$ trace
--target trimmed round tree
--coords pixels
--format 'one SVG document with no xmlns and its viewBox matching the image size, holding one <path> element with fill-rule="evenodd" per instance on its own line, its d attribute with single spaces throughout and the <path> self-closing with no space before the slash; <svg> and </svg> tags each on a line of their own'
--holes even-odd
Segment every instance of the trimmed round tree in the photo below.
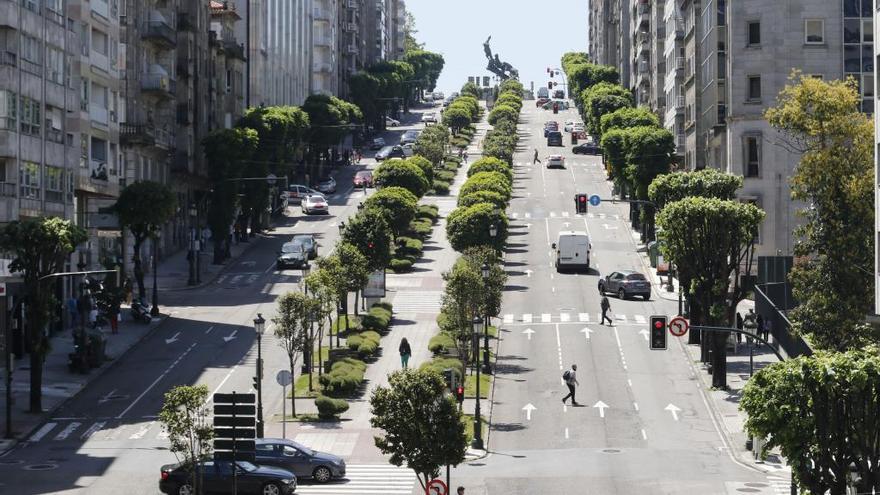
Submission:
<svg viewBox="0 0 880 495">
<path fill-rule="evenodd" d="M 469 168 L 467 172 L 468 177 L 471 177 L 481 172 L 499 172 L 506 176 L 511 180 L 513 179 L 513 172 L 510 166 L 504 161 L 494 157 L 483 157 L 472 164 Z"/>
<path fill-rule="evenodd" d="M 508 220 L 503 211 L 490 203 L 478 203 L 471 206 L 457 208 L 447 217 L 447 235 L 451 245 L 455 250 L 460 252 L 471 247 L 487 245 L 499 250 L 503 248 L 508 234 Z M 497 231 L 493 238 L 490 234 L 490 228 L 493 224 Z"/>
<path fill-rule="evenodd" d="M 479 190 L 464 196 L 459 196 L 458 201 L 458 207 L 468 207 L 478 203 L 491 203 L 497 208 L 502 210 L 506 209 L 507 204 L 503 196 L 497 192 L 486 190 Z"/>
<path fill-rule="evenodd" d="M 347 223 L 342 235 L 343 241 L 353 245 L 367 258 L 369 272 L 384 269 L 391 260 L 391 251 L 392 231 L 382 213 L 376 209 L 366 208 L 361 212 L 357 214 Z"/>
<path fill-rule="evenodd" d="M 451 105 L 443 113 L 442 121 L 443 125 L 449 127 L 454 135 L 458 133 L 458 131 L 470 125 L 471 121 L 471 114 L 468 108 L 462 105 Z"/>
<path fill-rule="evenodd" d="M 419 155 L 415 155 L 410 157 L 405 160 L 417 166 L 421 169 L 425 176 L 425 177 L 429 184 L 433 183 L 434 178 L 434 174 L 433 165 L 431 161 L 425 157 Z"/>
<path fill-rule="evenodd" d="M 408 190 L 417 197 L 423 196 L 427 191 L 430 185 L 421 168 L 417 165 L 405 160 L 391 160 L 384 163 L 377 168 L 375 172 L 375 177 L 376 183 L 382 187 L 402 187 Z"/>
<path fill-rule="evenodd" d="M 367 209 L 374 209 L 379 211 L 385 219 L 392 231 L 395 237 L 398 237 L 409 225 L 416 215 L 418 198 L 407 189 L 400 187 L 390 187 L 379 190 L 365 201 L 365 205 Z"/>
<path fill-rule="evenodd" d="M 468 179 L 462 186 L 459 192 L 459 196 L 464 196 L 476 191 L 483 190 L 487 190 L 494 191 L 502 195 L 506 202 L 510 200 L 512 193 L 511 181 L 508 177 L 498 172 L 479 172 Z"/>
<path fill-rule="evenodd" d="M 511 106 L 502 104 L 500 105 L 496 105 L 489 114 L 488 119 L 489 124 L 494 125 L 498 122 L 504 120 L 515 123 L 518 121 L 519 111 Z"/>
</svg>

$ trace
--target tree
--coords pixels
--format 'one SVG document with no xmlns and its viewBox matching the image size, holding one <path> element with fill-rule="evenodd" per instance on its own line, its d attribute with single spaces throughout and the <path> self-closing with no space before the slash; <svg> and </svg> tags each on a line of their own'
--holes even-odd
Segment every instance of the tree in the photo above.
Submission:
<svg viewBox="0 0 880 495">
<path fill-rule="evenodd" d="M 875 346 L 864 349 L 833 353 L 824 352 L 772 364 L 758 371 L 746 384 L 739 407 L 747 413 L 745 428 L 751 436 L 767 439 L 763 452 L 778 448 L 787 461 L 799 486 L 815 494 L 829 493 L 842 495 L 847 493 L 849 467 L 854 464 L 861 481 L 855 484 L 856 493 L 876 493 L 880 488 L 880 450 L 876 441 L 880 433 L 880 423 L 876 420 L 880 413 L 880 357 Z"/>
<path fill-rule="evenodd" d="M 467 264 L 471 269 L 479 272 L 482 277 L 481 268 L 485 265 L 489 267 L 488 278 L 482 278 L 483 287 L 480 301 L 482 305 L 479 314 L 497 317 L 500 313 L 504 288 L 508 277 L 502 265 L 498 251 L 488 246 L 475 246 L 465 250 L 458 262 Z"/>
<path fill-rule="evenodd" d="M 627 128 L 625 142 L 627 166 L 625 171 L 637 200 L 648 200 L 648 188 L 652 181 L 658 176 L 669 172 L 675 150 L 674 136 L 668 129 L 657 127 L 642 127 Z M 642 232 L 643 240 L 653 234 L 653 211 L 649 206 L 635 207 L 635 211 L 643 211 L 642 224 Z"/>
<path fill-rule="evenodd" d="M 428 159 L 420 155 L 416 154 L 406 159 L 406 161 L 420 168 L 425 176 L 426 180 L 429 184 L 433 183 L 434 176 L 433 163 Z"/>
<path fill-rule="evenodd" d="M 339 242 L 335 252 L 332 256 L 318 259 L 319 272 L 326 272 L 326 280 L 337 298 L 338 306 L 346 315 L 345 324 L 347 333 L 349 329 L 348 312 L 348 296 L 350 292 L 357 291 L 364 287 L 367 283 L 370 271 L 369 260 L 353 245 L 346 242 Z"/>
<path fill-rule="evenodd" d="M 372 272 L 386 268 L 391 258 L 391 250 L 392 232 L 383 215 L 379 212 L 372 209 L 366 209 L 353 217 L 347 224 L 342 236 L 343 241 L 352 245 L 367 258 L 367 271 Z"/>
<path fill-rule="evenodd" d="M 322 94 L 312 94 L 307 97 L 302 107 L 303 111 L 307 113 L 310 124 L 308 134 L 313 164 L 320 164 L 319 155 L 329 148 L 336 145 L 347 135 L 351 132 L 354 124 L 361 121 L 364 116 L 360 108 L 354 104 L 333 96 Z M 321 175 L 321 170 L 311 170 L 311 175 Z"/>
<path fill-rule="evenodd" d="M 470 247 L 482 245 L 492 246 L 495 250 L 501 250 L 505 245 L 508 233 L 508 219 L 502 210 L 498 209 L 491 203 L 478 203 L 471 206 L 456 209 L 447 217 L 447 235 L 453 249 L 460 252 Z M 497 231 L 493 238 L 490 234 L 490 228 L 493 224 Z"/>
<path fill-rule="evenodd" d="M 409 226 L 410 222 L 415 218 L 417 212 L 418 198 L 408 190 L 401 187 L 390 187 L 381 189 L 371 196 L 364 202 L 367 208 L 375 208 L 382 214 L 394 234 L 395 238 L 399 237 Z"/>
<path fill-rule="evenodd" d="M 120 225 L 129 230 L 133 238 L 133 269 L 139 292 L 139 297 L 143 299 L 146 295 L 143 266 L 141 256 L 141 249 L 144 241 L 149 237 L 155 238 L 164 223 L 171 219 L 177 209 L 177 198 L 168 186 L 157 182 L 149 181 L 137 181 L 123 188 L 112 210 L 118 215 Z"/>
<path fill-rule="evenodd" d="M 320 301 L 300 292 L 288 292 L 277 298 L 278 309 L 276 317 L 272 319 L 274 326 L 274 333 L 279 345 L 285 352 L 288 357 L 289 370 L 291 375 L 295 375 L 296 363 L 300 355 L 307 349 L 311 341 L 309 333 L 310 326 L 316 312 L 320 311 Z M 296 418 L 295 397 L 295 392 L 291 396 L 291 415 Z"/>
<path fill-rule="evenodd" d="M 602 135 L 600 143 L 606 160 L 609 175 L 613 180 L 616 187 L 620 193 L 621 197 L 625 198 L 628 193 L 628 180 L 626 176 L 626 140 L 628 135 L 626 129 L 615 129 L 609 130 Z"/>
<path fill-rule="evenodd" d="M 377 125 L 380 118 L 383 107 L 380 103 L 382 81 L 375 75 L 362 71 L 354 74 L 349 78 L 349 88 L 350 100 L 362 111 L 364 122 L 371 125 Z"/>
<path fill-rule="evenodd" d="M 376 183 L 382 187 L 401 187 L 407 189 L 418 198 L 422 197 L 427 191 L 430 186 L 424 173 L 419 166 L 404 160 L 389 160 L 381 165 L 376 169 L 374 174 Z"/>
<path fill-rule="evenodd" d="M 499 172 L 493 172 L 479 172 L 470 177 L 462 186 L 459 192 L 459 196 L 466 196 L 473 192 L 483 190 L 487 190 L 496 192 L 502 195 L 506 202 L 510 200 L 512 193 L 512 187 L 510 179 L 505 175 Z"/>
<path fill-rule="evenodd" d="M 709 197 L 730 200 L 735 199 L 737 190 L 742 187 L 743 181 L 742 177 L 725 173 L 715 169 L 708 168 L 693 172 L 675 172 L 667 174 L 659 175 L 652 181 L 648 189 L 648 198 L 661 210 L 666 204 L 692 196 Z"/>
<path fill-rule="evenodd" d="M 621 86 L 603 82 L 595 85 L 584 91 L 580 94 L 582 101 L 587 127 L 590 133 L 594 135 L 600 135 L 601 131 L 600 125 L 602 116 L 613 112 L 621 108 L 633 107 L 632 96 L 630 92 Z"/>
<path fill-rule="evenodd" d="M 273 173 L 282 177 L 290 175 L 293 171 L 293 159 L 299 151 L 309 129 L 310 124 L 309 115 L 299 107 L 293 106 L 273 106 L 267 107 L 261 106 L 249 108 L 239 122 L 237 127 L 253 129 L 257 132 L 258 144 L 257 154 L 262 160 L 270 162 L 269 170 Z"/>
<path fill-rule="evenodd" d="M 633 108 L 625 107 L 603 115 L 600 119 L 601 134 L 603 135 L 612 129 L 625 129 L 642 126 L 655 127 L 660 127 L 660 122 L 656 115 L 646 108 L 642 107 Z"/>
<path fill-rule="evenodd" d="M 483 157 L 471 164 L 467 171 L 467 175 L 469 178 L 481 172 L 497 172 L 507 177 L 512 184 L 513 174 L 512 168 L 505 162 L 499 159 L 492 157 Z"/>
<path fill-rule="evenodd" d="M 423 130 L 416 140 L 414 147 L 414 153 L 425 158 L 435 165 L 441 164 L 446 152 L 446 147 L 449 137 L 448 132 L 444 126 L 429 126 Z"/>
<path fill-rule="evenodd" d="M 86 231 L 68 221 L 54 217 L 41 217 L 27 220 L 9 222 L 0 231 L 0 248 L 13 257 L 9 270 L 20 274 L 24 282 L 25 306 L 25 337 L 30 347 L 30 379 L 29 408 L 31 412 L 42 413 L 42 372 L 46 357 L 51 349 L 47 329 L 58 303 L 53 296 L 58 281 L 51 276 L 62 271 L 66 260 L 76 247 L 88 239 Z"/>
<path fill-rule="evenodd" d="M 764 217 L 764 212 L 752 204 L 714 198 L 689 197 L 667 204 L 658 215 L 658 223 L 664 230 L 662 249 L 664 256 L 678 267 L 684 278 L 691 281 L 687 289 L 691 304 L 691 325 L 732 326 L 736 303 L 744 297 L 744 289 L 739 284 L 741 271 L 750 274 L 754 253 L 755 234 Z M 704 350 L 712 349 L 713 387 L 726 389 L 726 345 L 728 334 L 715 332 L 703 344 Z"/>
<path fill-rule="evenodd" d="M 522 97 L 524 87 L 522 83 L 515 79 L 510 78 L 503 81 L 499 84 L 499 97 L 508 92 L 518 96 Z"/>
<path fill-rule="evenodd" d="M 453 135 L 457 135 L 460 130 L 471 124 L 471 114 L 464 106 L 454 106 L 450 105 L 443 113 L 442 120 L 443 125 L 449 127 L 451 130 Z"/>
<path fill-rule="evenodd" d="M 302 282 L 303 287 L 313 299 L 315 304 L 312 322 L 314 326 L 314 334 L 310 325 L 309 336 L 304 357 L 309 373 L 309 392 L 313 391 L 314 361 L 314 348 L 318 348 L 318 372 L 320 377 L 322 373 L 323 361 L 321 354 L 326 318 L 327 322 L 326 328 L 332 328 L 332 315 L 337 309 L 338 298 L 335 289 L 327 271 L 319 269 L 309 274 Z M 332 348 L 332 334 L 330 340 L 330 348 Z"/>
<path fill-rule="evenodd" d="M 462 369 L 466 369 L 467 362 L 471 362 L 473 329 L 473 317 L 482 314 L 486 292 L 479 268 L 475 268 L 472 264 L 465 262 L 456 262 L 450 271 L 443 273 L 444 291 L 441 297 L 441 313 L 442 317 L 437 320 L 442 330 L 453 336 L 455 345 L 462 364 Z"/>
<path fill-rule="evenodd" d="M 464 461 L 467 444 L 462 416 L 453 398 L 445 393 L 446 386 L 441 375 L 431 371 L 403 370 L 392 373 L 389 377 L 389 387 L 379 386 L 373 392 L 370 399 L 372 417 L 370 421 L 372 427 L 382 430 L 383 434 L 375 437 L 375 444 L 383 453 L 390 456 L 390 462 L 398 467 L 405 464 L 417 474 L 423 490 L 430 479 L 438 476 L 440 467 L 446 465 L 457 465 Z"/>
<path fill-rule="evenodd" d="M 479 87 L 473 82 L 469 81 L 469 82 L 465 83 L 460 90 L 460 94 L 464 96 L 470 96 L 475 99 L 480 100 L 481 94 Z"/>
<path fill-rule="evenodd" d="M 489 114 L 488 119 L 489 124 L 494 125 L 500 121 L 505 120 L 513 123 L 517 123 L 519 115 L 519 111 L 515 108 L 504 104 L 495 105 Z"/>
<path fill-rule="evenodd" d="M 791 178 L 792 197 L 809 206 L 798 212 L 806 221 L 795 230 L 798 240 L 795 246 L 796 264 L 789 275 L 795 297 L 801 304 L 790 313 L 794 332 L 808 337 L 817 348 L 842 350 L 859 348 L 880 338 L 877 330 L 864 323 L 864 316 L 872 311 L 874 295 L 874 168 L 873 164 L 874 136 L 872 119 L 859 111 L 861 100 L 856 82 L 852 80 L 827 82 L 793 72 L 791 81 L 779 95 L 777 106 L 766 111 L 767 121 L 783 133 L 783 146 L 803 155 Z"/>
<path fill-rule="evenodd" d="M 411 11 L 405 11 L 404 34 L 404 50 L 406 54 L 423 49 L 424 44 L 417 41 L 414 35 L 418 33 L 416 27 L 415 18 Z"/>
<path fill-rule="evenodd" d="M 451 109 L 454 106 L 467 108 L 472 122 L 477 121 L 481 113 L 481 108 L 478 99 L 471 95 L 460 94 L 453 102 L 450 106 Z"/>
<path fill-rule="evenodd" d="M 409 63 L 413 68 L 414 72 L 412 80 L 420 81 L 416 85 L 412 86 L 416 91 L 411 92 L 411 96 L 420 95 L 423 90 L 433 90 L 445 64 L 443 55 L 418 48 L 414 50 L 406 49 L 403 61 Z"/>
<path fill-rule="evenodd" d="M 507 202 L 503 196 L 497 192 L 488 190 L 478 190 L 465 195 L 459 195 L 457 206 L 460 207 L 469 207 L 478 203 L 491 203 L 496 209 L 503 210 L 507 208 Z"/>
<path fill-rule="evenodd" d="M 164 400 L 158 418 L 167 433 L 171 451 L 180 463 L 192 467 L 190 482 L 193 488 L 192 493 L 203 493 L 202 480 L 199 471 L 199 461 L 212 452 L 212 441 L 214 437 L 214 430 L 211 418 L 211 409 L 207 404 L 209 397 L 209 388 L 205 385 L 197 385 L 193 386 L 181 385 L 172 388 L 164 394 Z"/>
</svg>

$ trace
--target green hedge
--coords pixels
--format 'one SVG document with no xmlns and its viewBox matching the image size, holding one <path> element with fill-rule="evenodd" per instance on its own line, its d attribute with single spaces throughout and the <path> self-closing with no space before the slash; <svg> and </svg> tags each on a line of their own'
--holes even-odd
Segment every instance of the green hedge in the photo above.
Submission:
<svg viewBox="0 0 880 495">
<path fill-rule="evenodd" d="M 443 169 L 454 172 L 458 170 L 461 166 L 461 164 L 457 162 L 448 161 L 443 164 Z"/>
<path fill-rule="evenodd" d="M 413 262 L 411 259 L 405 258 L 392 258 L 390 265 L 391 270 L 395 273 L 407 273 L 412 270 Z"/>
<path fill-rule="evenodd" d="M 443 161 L 446 162 L 453 162 L 459 165 L 460 167 L 462 160 L 462 159 L 457 156 L 458 155 L 449 154 L 444 157 Z"/>
<path fill-rule="evenodd" d="M 419 205 L 417 213 L 417 218 L 424 219 L 428 219 L 434 222 L 438 219 L 439 215 L 439 208 L 435 205 Z"/>
<path fill-rule="evenodd" d="M 366 330 L 373 330 L 382 333 L 386 332 L 389 328 L 392 317 L 392 313 L 390 310 L 380 306 L 375 305 L 369 309 L 368 314 L 363 316 L 361 322 L 362 327 Z"/>
<path fill-rule="evenodd" d="M 451 184 L 447 182 L 439 180 L 434 180 L 432 184 L 432 190 L 434 195 L 445 195 L 449 194 Z"/>
<path fill-rule="evenodd" d="M 478 203 L 490 203 L 500 210 L 506 210 L 507 206 L 507 203 L 502 195 L 494 191 L 486 190 L 481 190 L 477 191 L 474 191 L 466 195 L 459 196 L 458 201 L 458 207 L 468 207 Z"/>
<path fill-rule="evenodd" d="M 445 369 L 450 368 L 456 373 L 459 379 L 458 382 L 462 383 L 461 378 L 464 374 L 464 371 L 461 360 L 456 358 L 442 357 L 436 357 L 431 360 L 424 363 L 418 368 L 421 370 L 428 371 L 428 370 L 436 372 L 442 376 Z"/>
<path fill-rule="evenodd" d="M 442 331 L 430 339 L 428 346 L 429 349 L 434 355 L 446 353 L 450 349 L 455 347 L 454 338 L 448 332 Z"/>
<path fill-rule="evenodd" d="M 331 397 L 347 396 L 353 394 L 363 382 L 367 364 L 360 360 L 352 358 L 346 358 L 334 363 L 331 367 L 330 371 L 320 376 L 319 381 L 324 392 Z"/>
<path fill-rule="evenodd" d="M 336 419 L 341 414 L 347 411 L 349 408 L 348 402 L 342 399 L 334 398 L 323 395 L 319 395 L 315 400 L 319 418 L 324 419 Z"/>
<path fill-rule="evenodd" d="M 416 235 L 420 237 L 425 238 L 429 237 L 433 229 L 433 224 L 430 220 L 424 219 L 418 219 L 411 222 L 409 228 L 409 233 Z"/>
<path fill-rule="evenodd" d="M 399 237 L 397 240 L 398 246 L 395 251 L 397 258 L 409 256 L 415 256 L 417 260 L 421 256 L 423 249 L 423 242 L 420 240 L 408 237 Z"/>
<path fill-rule="evenodd" d="M 449 183 L 453 182 L 456 176 L 457 172 L 443 170 L 435 174 L 437 180 Z"/>
<path fill-rule="evenodd" d="M 346 338 L 346 345 L 350 350 L 357 351 L 362 359 L 368 358 L 374 356 L 378 351 L 381 337 L 374 331 L 364 331 L 350 336 Z"/>
</svg>

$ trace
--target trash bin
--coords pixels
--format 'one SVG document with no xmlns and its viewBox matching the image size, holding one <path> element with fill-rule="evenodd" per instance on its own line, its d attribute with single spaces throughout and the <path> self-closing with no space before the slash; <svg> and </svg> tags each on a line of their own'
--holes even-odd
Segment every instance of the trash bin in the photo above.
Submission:
<svg viewBox="0 0 880 495">
<path fill-rule="evenodd" d="M 647 249 L 649 257 L 651 267 L 655 268 L 657 267 L 659 252 L 659 245 L 657 241 L 652 241 L 647 244 Z"/>
<path fill-rule="evenodd" d="M 94 329 L 90 329 L 87 331 L 88 335 L 87 358 L 90 367 L 95 368 L 100 367 L 104 361 L 106 345 L 106 339 L 104 335 L 100 330 Z"/>
</svg>

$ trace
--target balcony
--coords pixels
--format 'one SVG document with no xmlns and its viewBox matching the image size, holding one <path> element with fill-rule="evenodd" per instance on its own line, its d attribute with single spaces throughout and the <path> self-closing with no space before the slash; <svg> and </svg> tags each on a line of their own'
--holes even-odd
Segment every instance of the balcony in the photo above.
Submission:
<svg viewBox="0 0 880 495">
<path fill-rule="evenodd" d="M 639 25 L 650 25 L 651 9 L 650 4 L 646 3 L 640 3 L 637 8 L 638 22 Z"/>
<path fill-rule="evenodd" d="M 330 63 L 323 62 L 325 63 L 315 63 L 313 66 L 313 72 L 322 73 L 332 73 L 332 67 Z"/>
<path fill-rule="evenodd" d="M 344 25 L 344 27 L 345 31 L 350 32 L 357 32 L 358 30 L 358 26 L 357 24 L 353 22 L 349 22 Z"/>
<path fill-rule="evenodd" d="M 222 45 L 223 49 L 227 56 L 228 57 L 237 58 L 243 61 L 246 61 L 245 50 L 244 45 L 237 43 L 233 40 L 223 40 Z"/>
<path fill-rule="evenodd" d="M 315 46 L 322 47 L 333 47 L 333 41 L 329 34 L 315 34 L 313 42 Z"/>
<path fill-rule="evenodd" d="M 107 108 L 98 105 L 94 103 L 89 103 L 89 116 L 91 121 L 96 123 L 101 124 L 106 126 L 108 123 L 109 113 Z"/>
<path fill-rule="evenodd" d="M 316 7 L 313 10 L 313 20 L 320 22 L 331 22 L 330 14 L 322 8 Z"/>
<path fill-rule="evenodd" d="M 144 41 L 151 41 L 161 48 L 170 49 L 175 47 L 177 43 L 176 36 L 176 31 L 170 23 L 159 16 L 155 16 L 151 12 L 151 19 L 145 23 L 141 36 Z"/>
<path fill-rule="evenodd" d="M 348 45 L 346 48 L 346 52 L 350 54 L 357 54 L 359 51 L 357 46 L 355 45 Z"/>
<path fill-rule="evenodd" d="M 676 135 L 675 143 L 678 148 L 684 148 L 686 145 L 686 135 L 682 133 Z"/>
<path fill-rule="evenodd" d="M 104 0 L 91 0 L 91 10 L 100 16 L 105 19 L 110 19 L 110 11 L 108 3 Z"/>
<path fill-rule="evenodd" d="M 171 148 L 171 135 L 166 131 L 155 128 L 152 124 L 142 124 L 120 123 L 120 142 L 123 144 L 146 146 L 153 146 L 166 150 Z"/>
<path fill-rule="evenodd" d="M 648 61 L 644 60 L 638 62 L 638 72 L 641 74 L 647 74 L 649 71 L 649 65 Z"/>
<path fill-rule="evenodd" d="M 17 184 L 13 183 L 5 182 L 0 182 L 0 197 L 15 198 L 17 189 Z"/>
<path fill-rule="evenodd" d="M 685 97 L 683 96 L 676 96 L 674 99 L 676 109 L 683 110 L 685 106 Z"/>
<path fill-rule="evenodd" d="M 141 89 L 142 93 L 155 95 L 161 98 L 173 98 L 176 91 L 176 81 L 172 80 L 167 74 L 149 73 L 148 74 L 144 74 L 141 80 Z"/>
<path fill-rule="evenodd" d="M 344 7 L 351 10 L 356 10 L 359 8 L 359 4 L 358 0 L 345 0 Z"/>
<path fill-rule="evenodd" d="M 683 71 L 685 68 L 685 58 L 683 57 L 676 57 L 675 60 L 675 67 L 677 71 Z"/>
<path fill-rule="evenodd" d="M 9 51 L 0 51 L 0 66 L 8 66 L 17 67 L 17 54 L 13 52 Z"/>
</svg>

